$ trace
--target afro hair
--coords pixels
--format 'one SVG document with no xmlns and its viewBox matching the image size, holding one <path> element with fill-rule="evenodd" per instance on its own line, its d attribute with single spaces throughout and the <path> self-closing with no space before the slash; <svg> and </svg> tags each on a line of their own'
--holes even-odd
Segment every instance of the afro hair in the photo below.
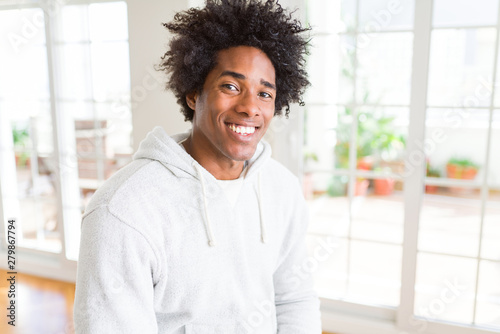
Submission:
<svg viewBox="0 0 500 334">
<path fill-rule="evenodd" d="M 193 8 L 176 14 L 172 22 L 163 24 L 174 36 L 170 43 L 169 49 L 162 57 L 158 69 L 170 75 L 166 87 L 174 92 L 186 121 L 192 121 L 194 112 L 187 104 L 186 95 L 195 91 L 201 92 L 207 75 L 216 65 L 218 51 L 238 46 L 248 46 L 258 48 L 266 54 L 274 66 L 277 90 L 274 115 L 282 115 L 282 110 L 285 106 L 285 115 L 288 116 L 290 102 L 297 102 L 303 105 L 302 96 L 309 83 L 305 67 L 305 57 L 309 40 L 302 34 L 310 28 L 304 28 L 297 19 L 293 19 L 291 13 L 287 13 L 276 0 L 268 0 L 264 2 L 256 0 L 206 0 L 205 8 Z"/>
</svg>

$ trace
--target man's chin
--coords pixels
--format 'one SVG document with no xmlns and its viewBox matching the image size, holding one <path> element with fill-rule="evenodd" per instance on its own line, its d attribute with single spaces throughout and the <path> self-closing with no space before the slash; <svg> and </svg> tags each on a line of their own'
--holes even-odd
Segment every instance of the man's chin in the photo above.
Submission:
<svg viewBox="0 0 500 334">
<path fill-rule="evenodd" d="M 245 161 L 251 159 L 255 153 L 256 149 L 256 147 L 252 147 L 252 148 L 247 147 L 245 150 L 241 150 L 234 152 L 229 151 L 227 155 L 231 160 L 238 161 Z"/>
</svg>

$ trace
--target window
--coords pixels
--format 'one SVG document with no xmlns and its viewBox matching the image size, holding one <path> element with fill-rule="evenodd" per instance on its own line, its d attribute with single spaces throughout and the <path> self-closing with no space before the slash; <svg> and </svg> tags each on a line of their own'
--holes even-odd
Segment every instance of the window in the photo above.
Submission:
<svg viewBox="0 0 500 334">
<path fill-rule="evenodd" d="M 48 2 L 42 8 L 38 2 L 15 5 L 0 5 L 0 27 L 2 34 L 0 58 L 1 65 L 0 90 L 1 146 L 6 147 L 0 160 L 2 215 L 3 222 L 12 217 L 17 219 L 18 245 L 21 249 L 57 259 L 76 260 L 78 256 L 81 215 L 91 195 L 103 181 L 131 159 L 131 131 L 129 53 L 128 45 L 127 8 L 125 1 L 92 3 Z"/>
<path fill-rule="evenodd" d="M 391 321 L 399 329 L 425 332 L 488 333 L 500 330 L 500 247 L 498 241 L 500 226 L 500 160 L 499 94 L 496 89 L 498 66 L 498 22 L 499 0 L 467 1 L 430 0 L 378 1 L 356 0 L 328 1 L 308 0 L 307 5 L 308 20 L 313 28 L 313 45 L 309 62 L 312 85 L 308 93 L 304 118 L 304 193 L 310 205 L 311 221 L 308 238 L 311 255 L 317 247 L 323 247 L 331 255 L 316 260 L 318 266 L 312 267 L 318 290 L 329 306 Z"/>
</svg>

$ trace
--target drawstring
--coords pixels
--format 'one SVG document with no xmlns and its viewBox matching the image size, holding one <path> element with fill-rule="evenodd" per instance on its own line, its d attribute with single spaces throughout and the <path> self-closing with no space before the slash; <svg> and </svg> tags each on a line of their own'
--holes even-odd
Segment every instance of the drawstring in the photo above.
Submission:
<svg viewBox="0 0 500 334">
<path fill-rule="evenodd" d="M 197 163 L 193 161 L 193 165 L 197 171 L 199 177 L 201 182 L 204 207 L 205 218 L 204 222 L 208 239 L 209 246 L 214 247 L 216 244 L 212 231 L 211 224 L 208 212 L 208 208 L 207 204 L 206 193 L 205 181 L 202 175 L 202 171 L 201 166 Z M 259 208 L 260 223 L 261 233 L 261 243 L 267 243 L 268 239 L 264 222 L 263 207 L 262 199 L 261 180 L 261 174 L 259 171 L 258 175 L 257 196 Z"/>
<path fill-rule="evenodd" d="M 261 174 L 259 171 L 258 176 L 258 190 L 257 195 L 259 207 L 260 220 L 261 234 L 261 239 L 262 243 L 266 243 L 267 241 L 267 237 L 263 214 L 262 194 L 261 187 Z"/>
<path fill-rule="evenodd" d="M 202 173 L 201 167 L 198 163 L 194 162 L 193 161 L 193 165 L 196 169 L 199 177 L 201 181 L 203 197 L 204 208 L 205 218 L 205 226 L 208 239 L 208 242 L 209 246 L 213 247 L 216 245 L 214 237 L 212 232 L 211 225 L 208 212 L 207 202 L 206 195 L 205 182 Z"/>
</svg>

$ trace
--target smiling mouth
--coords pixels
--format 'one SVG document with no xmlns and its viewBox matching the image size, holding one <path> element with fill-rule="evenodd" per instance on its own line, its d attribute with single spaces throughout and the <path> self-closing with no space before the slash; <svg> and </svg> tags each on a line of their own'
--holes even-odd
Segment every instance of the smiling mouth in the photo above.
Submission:
<svg viewBox="0 0 500 334">
<path fill-rule="evenodd" d="M 231 130 L 236 133 L 241 135 L 246 136 L 253 134 L 259 127 L 243 126 L 232 123 L 226 123 L 226 126 Z"/>
</svg>

